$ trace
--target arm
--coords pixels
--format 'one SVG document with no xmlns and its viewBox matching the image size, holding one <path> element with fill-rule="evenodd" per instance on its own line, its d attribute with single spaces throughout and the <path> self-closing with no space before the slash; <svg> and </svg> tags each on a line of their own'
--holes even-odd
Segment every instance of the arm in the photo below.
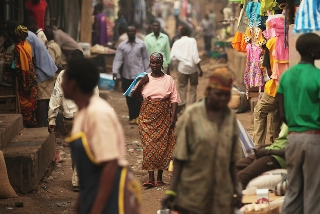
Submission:
<svg viewBox="0 0 320 214">
<path fill-rule="evenodd" d="M 150 63 L 147 49 L 145 44 L 144 43 L 142 48 L 141 52 L 142 50 L 142 55 L 143 61 L 145 72 L 148 72 L 150 65 Z"/>
<path fill-rule="evenodd" d="M 255 155 L 257 159 L 258 159 L 264 156 L 268 156 L 273 155 L 285 158 L 285 151 L 284 149 L 280 150 L 275 150 L 269 149 L 261 148 L 257 150 L 255 150 Z"/>
<path fill-rule="evenodd" d="M 177 120 L 177 107 L 178 103 L 176 102 L 175 102 L 171 104 L 172 106 L 172 115 L 170 127 L 173 128 L 174 128 Z"/>
<path fill-rule="evenodd" d="M 131 93 L 132 97 L 137 98 L 141 98 L 141 93 L 144 86 L 144 85 L 148 83 L 149 81 L 148 75 L 144 76 L 137 84 L 136 89 L 135 87 Z"/>
<path fill-rule="evenodd" d="M 170 42 L 168 36 L 166 38 L 167 41 L 166 42 L 165 53 L 168 67 L 167 68 L 167 74 L 170 75 L 170 62 L 171 64 L 170 55 Z"/>
<path fill-rule="evenodd" d="M 194 41 L 193 40 L 192 54 L 191 52 L 192 56 L 192 57 L 194 64 L 196 64 L 199 70 L 199 76 L 201 77 L 203 74 L 203 72 L 201 68 L 200 63 L 201 59 L 200 59 L 198 51 L 197 44 L 195 39 L 193 39 Z"/>
<path fill-rule="evenodd" d="M 121 65 L 122 67 L 123 61 L 123 57 L 122 46 L 120 45 L 117 50 L 116 53 L 113 63 L 113 71 L 112 71 L 114 79 L 116 79 L 117 75 L 121 72 L 119 72 Z"/>
<path fill-rule="evenodd" d="M 56 121 L 55 121 L 58 114 L 58 110 L 60 107 L 62 102 L 63 96 L 63 91 L 61 87 L 62 76 L 64 72 L 63 70 L 58 76 L 49 102 L 48 118 L 49 124 L 48 129 L 49 133 L 52 133 L 54 130 L 56 125 Z"/>
<path fill-rule="evenodd" d="M 173 173 L 172 177 L 170 181 L 170 185 L 169 190 L 173 191 L 174 194 L 176 192 L 178 183 L 183 169 L 184 161 L 178 160 L 179 159 L 174 159 L 174 166 Z M 164 210 L 164 208 L 168 208 L 172 209 L 173 207 L 173 202 L 175 198 L 175 195 L 173 194 L 166 194 L 165 198 L 162 201 L 162 206 Z"/>
<path fill-rule="evenodd" d="M 284 100 L 284 95 L 278 92 L 276 95 L 276 101 L 278 102 L 279 106 L 279 112 L 280 118 L 286 125 L 287 123 L 285 115 Z"/>
<path fill-rule="evenodd" d="M 113 187 L 114 182 L 116 177 L 118 166 L 117 160 L 114 160 L 103 163 L 103 167 L 100 179 L 98 191 L 95 201 L 93 205 L 90 213 L 94 214 L 97 213 L 102 213 L 108 200 Z"/>
</svg>

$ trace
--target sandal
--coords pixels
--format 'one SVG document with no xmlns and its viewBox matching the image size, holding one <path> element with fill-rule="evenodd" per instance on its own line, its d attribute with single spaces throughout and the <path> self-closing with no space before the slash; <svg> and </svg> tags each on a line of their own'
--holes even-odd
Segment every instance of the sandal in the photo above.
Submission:
<svg viewBox="0 0 320 214">
<path fill-rule="evenodd" d="M 144 184 L 143 182 L 143 186 L 147 188 L 151 188 L 156 187 L 155 182 L 154 182 L 150 180 L 146 181 Z"/>
<path fill-rule="evenodd" d="M 156 181 L 155 184 L 157 186 L 165 186 L 167 184 L 165 182 L 161 181 Z"/>
</svg>

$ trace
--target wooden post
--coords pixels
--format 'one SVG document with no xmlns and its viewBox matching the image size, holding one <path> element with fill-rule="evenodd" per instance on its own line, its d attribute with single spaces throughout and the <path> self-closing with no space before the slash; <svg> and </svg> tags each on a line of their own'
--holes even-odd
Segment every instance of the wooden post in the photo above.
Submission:
<svg viewBox="0 0 320 214">
<path fill-rule="evenodd" d="M 83 42 L 87 42 L 91 44 L 92 36 L 92 8 L 93 0 L 82 0 L 81 13 L 81 22 L 80 37 L 80 41 Z"/>
<path fill-rule="evenodd" d="M 286 10 L 288 18 L 289 19 L 287 19 L 289 23 L 290 24 L 294 24 L 294 5 L 293 0 L 288 0 L 286 1 L 287 5 L 287 9 L 286 7 L 287 11 Z"/>
</svg>

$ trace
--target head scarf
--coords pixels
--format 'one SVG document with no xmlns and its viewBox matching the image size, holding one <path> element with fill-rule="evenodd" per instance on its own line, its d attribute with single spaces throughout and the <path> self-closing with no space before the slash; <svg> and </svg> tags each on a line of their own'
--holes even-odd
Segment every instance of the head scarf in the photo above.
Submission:
<svg viewBox="0 0 320 214">
<path fill-rule="evenodd" d="M 28 31 L 27 27 L 20 25 L 16 27 L 15 32 L 16 36 L 17 36 L 25 40 L 26 39 L 28 35 Z"/>
<path fill-rule="evenodd" d="M 150 57 L 150 62 L 152 59 L 156 59 L 162 62 L 163 64 L 163 55 L 161 53 L 155 52 L 151 54 Z"/>
<path fill-rule="evenodd" d="M 163 55 L 161 53 L 155 52 L 151 54 L 150 57 L 150 61 L 151 63 L 151 60 L 155 59 L 159 60 L 163 65 Z M 150 63 L 149 67 L 152 65 Z M 162 68 L 163 70 L 163 66 L 162 64 Z"/>
<path fill-rule="evenodd" d="M 226 67 L 221 67 L 223 68 L 218 68 L 214 70 L 212 74 L 210 75 L 209 80 L 208 87 L 213 89 L 217 89 L 225 91 L 230 91 L 232 87 L 232 82 L 233 82 L 231 73 L 229 71 Z"/>
</svg>

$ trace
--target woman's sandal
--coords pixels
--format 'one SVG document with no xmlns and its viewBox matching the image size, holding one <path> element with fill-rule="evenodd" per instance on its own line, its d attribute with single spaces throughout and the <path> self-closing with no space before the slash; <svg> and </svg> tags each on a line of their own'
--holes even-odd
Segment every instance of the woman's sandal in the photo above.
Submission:
<svg viewBox="0 0 320 214">
<path fill-rule="evenodd" d="M 165 182 L 161 181 L 156 181 L 155 184 L 158 188 L 160 186 L 164 186 L 167 184 Z"/>
<path fill-rule="evenodd" d="M 155 182 L 154 182 L 150 180 L 146 181 L 144 184 L 143 182 L 143 186 L 147 188 L 151 188 L 156 187 L 156 186 Z"/>
</svg>

